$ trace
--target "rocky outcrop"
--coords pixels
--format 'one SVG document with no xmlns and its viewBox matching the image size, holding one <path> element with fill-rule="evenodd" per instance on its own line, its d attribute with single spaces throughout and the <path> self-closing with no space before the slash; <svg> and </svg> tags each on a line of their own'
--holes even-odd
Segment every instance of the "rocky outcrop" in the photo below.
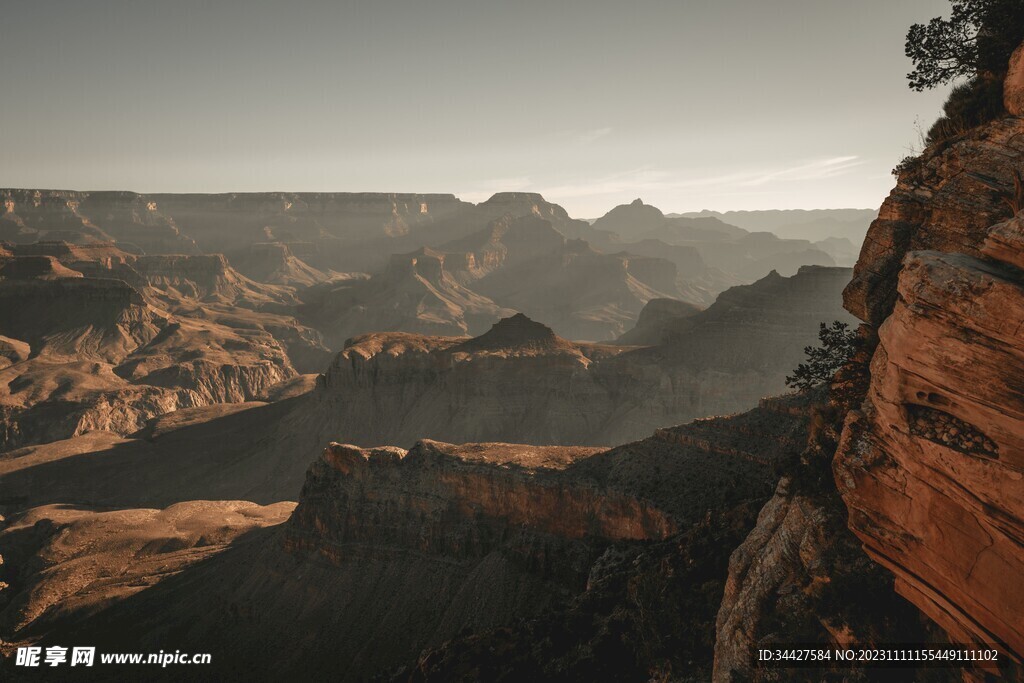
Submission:
<svg viewBox="0 0 1024 683">
<path fill-rule="evenodd" d="M 1016 49 L 1011 58 L 1007 74 L 1004 83 L 1004 106 L 1008 113 L 1018 117 L 1024 116 L 1024 45 Z"/>
<path fill-rule="evenodd" d="M 901 174 L 895 187 L 883 204 L 867 235 L 850 284 L 843 296 L 847 309 L 857 317 L 875 326 L 881 325 L 896 303 L 896 284 L 903 257 L 910 251 L 932 250 L 978 256 L 992 226 L 1011 217 L 1013 201 L 1020 201 L 1014 185 L 1024 152 L 1024 118 L 1005 117 L 930 149 Z"/>
<path fill-rule="evenodd" d="M 651 299 L 641 311 L 634 327 L 617 339 L 616 343 L 624 345 L 657 345 L 662 343 L 669 328 L 675 325 L 678 320 L 697 314 L 701 309 L 693 304 L 678 300 L 677 299 Z"/>
<path fill-rule="evenodd" d="M 14 257 L 0 272 L 4 274 L 24 259 L 48 263 L 44 268 L 19 268 L 17 277 L 3 276 L 0 280 L 0 334 L 23 340 L 33 348 L 35 353 L 117 363 L 156 337 L 166 324 L 166 318 L 147 304 L 137 290 L 119 279 L 83 278 L 80 273 L 72 273 L 49 257 Z"/>
<path fill-rule="evenodd" d="M 835 465 L 837 482 L 850 511 L 850 527 L 863 541 L 868 554 L 897 575 L 897 589 L 945 629 L 954 641 L 1001 645 L 1008 656 L 1019 662 L 1024 658 L 1024 632 L 1020 619 L 1024 604 L 1017 577 L 1024 576 L 1024 504 L 1018 484 L 1024 475 L 1024 436 L 1020 429 L 1024 414 L 1018 378 L 1024 370 L 1024 353 L 1017 330 L 1024 317 L 1024 283 L 1018 270 L 967 255 L 913 252 L 906 258 L 899 279 L 897 304 L 879 330 L 879 346 L 872 361 L 872 385 L 863 409 L 850 414 Z M 1007 236 L 1017 228 L 998 228 L 991 253 L 1004 253 Z"/>
<path fill-rule="evenodd" d="M 792 612 L 803 607 L 800 603 L 802 596 L 795 588 L 813 581 L 827 581 L 819 560 L 820 549 L 826 545 L 825 512 L 810 499 L 789 494 L 790 481 L 784 480 L 775 496 L 762 508 L 755 528 L 731 556 L 722 603 L 717 616 L 713 681 L 751 680 L 754 672 L 753 656 L 766 633 L 771 635 L 772 629 L 761 622 L 773 612 Z M 779 637 L 792 638 L 790 634 L 783 632 Z"/>
<path fill-rule="evenodd" d="M 834 462 L 835 480 L 849 511 L 849 525 L 870 557 L 895 574 L 895 589 L 946 631 L 951 641 L 996 646 L 1003 652 L 1000 667 L 965 672 L 965 681 L 1000 675 L 1017 681 L 1024 652 L 1024 634 L 1020 618 L 1024 605 L 1018 578 L 1024 574 L 1024 505 L 1019 484 L 1024 475 L 1020 374 L 1024 368 L 1024 351 L 1019 332 L 1024 306 L 1021 173 L 1024 169 L 1024 119 L 1009 115 L 930 148 L 906 166 L 868 234 L 852 281 L 844 295 L 847 308 L 867 323 L 878 342 L 870 364 L 870 388 L 863 405 L 849 413 Z"/>
<path fill-rule="evenodd" d="M 592 481 L 565 476 L 573 461 L 595 454 L 597 449 L 570 447 L 542 447 L 505 444 L 473 444 L 458 446 L 423 440 L 408 452 L 395 448 L 362 449 L 333 443 L 310 469 L 299 505 L 289 524 L 285 544 L 292 552 L 313 553 L 340 564 L 349 548 L 369 544 L 391 544 L 460 561 L 469 558 L 482 558 L 514 541 L 523 529 L 538 541 L 547 538 L 557 545 L 594 539 L 621 540 L 663 539 L 676 531 L 676 524 L 658 509 L 635 498 L 596 487 Z M 579 583 L 585 579 L 585 567 L 573 566 L 573 557 L 542 550 L 547 542 L 534 549 L 545 553 L 531 558 L 531 562 L 547 562 L 543 570 Z"/>
<path fill-rule="evenodd" d="M 309 287 L 331 278 L 328 274 L 310 266 L 292 253 L 291 248 L 284 242 L 259 242 L 251 245 L 246 249 L 230 254 L 230 263 L 242 274 L 258 282 L 298 287 Z"/>
<path fill-rule="evenodd" d="M 392 256 L 386 271 L 367 280 L 350 280 L 333 283 L 305 294 L 305 302 L 302 308 L 302 319 L 324 331 L 327 344 L 333 348 L 341 348 L 350 338 L 373 331 L 387 331 L 400 330 L 423 334 L 445 335 L 478 334 L 501 317 L 513 313 L 488 298 L 462 285 L 452 273 L 449 264 L 449 255 L 424 248 L 412 253 Z"/>
<path fill-rule="evenodd" d="M 781 451 L 806 440 L 806 415 L 800 413 L 799 400 L 788 397 L 773 405 L 720 421 L 713 430 L 697 423 L 672 428 L 673 440 L 660 435 L 572 462 L 563 476 L 601 482 L 611 491 L 638 492 L 671 515 L 682 531 L 663 542 L 647 542 L 641 549 L 620 543 L 610 548 L 590 567 L 585 591 L 536 617 L 495 630 L 463 634 L 440 647 L 423 653 L 414 665 L 403 670 L 394 680 L 434 681 L 477 678 L 554 679 L 578 676 L 622 680 L 674 679 L 709 680 L 712 624 L 721 597 L 729 551 L 753 524 L 752 512 L 770 491 L 771 465 L 759 465 L 753 460 L 775 461 Z M 756 456 L 754 460 L 729 455 L 729 445 L 717 441 L 718 434 Z M 759 424 L 778 418 L 772 436 L 757 433 Z M 707 441 L 682 444 L 684 436 L 702 434 Z"/>
</svg>

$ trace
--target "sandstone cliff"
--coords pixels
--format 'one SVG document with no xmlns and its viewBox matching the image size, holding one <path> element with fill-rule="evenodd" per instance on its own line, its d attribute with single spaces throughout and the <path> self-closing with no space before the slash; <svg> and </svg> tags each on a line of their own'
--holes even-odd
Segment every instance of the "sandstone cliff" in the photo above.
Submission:
<svg viewBox="0 0 1024 683">
<path fill-rule="evenodd" d="M 833 478 L 793 490 L 793 479 L 785 480 L 751 534 L 730 561 L 730 576 L 718 621 L 715 681 L 774 680 L 752 665 L 752 650 L 776 633 L 807 633 L 806 640 L 840 643 L 931 639 L 936 623 L 952 642 L 997 646 L 1003 653 L 1000 667 L 964 671 L 964 680 L 1019 679 L 1022 647 L 1020 576 L 1024 576 L 1019 464 L 1021 343 L 1018 333 L 1024 289 L 1020 274 L 1024 244 L 1020 217 L 1006 220 L 1021 208 L 1021 118 L 1005 117 L 931 148 L 906 167 L 870 229 L 845 297 L 846 307 L 868 324 L 862 331 L 865 353 L 851 367 L 864 367 L 867 398 L 837 413 L 837 444 L 827 444 L 796 472 L 831 461 L 837 493 L 829 492 Z M 932 620 L 916 638 L 912 621 L 888 637 L 878 629 L 901 621 L 877 613 L 858 616 L 854 597 L 859 589 L 881 597 L 894 590 Z M 872 563 L 834 526 L 838 520 L 848 525 Z M 901 599 L 890 595 L 877 602 L 898 609 Z M 853 576 L 843 570 L 849 564 L 860 568 Z M 838 495 L 846 506 L 837 510 Z"/>
<path fill-rule="evenodd" d="M 912 250 L 933 250 L 978 256 L 991 226 L 1007 218 L 1012 212 L 1007 201 L 1016 200 L 1014 179 L 1020 170 L 1020 159 L 1024 151 L 1024 120 L 1016 117 L 1005 117 L 928 150 L 900 176 L 896 186 L 882 205 L 878 219 L 872 223 L 854 271 L 853 280 L 844 297 L 847 308 L 860 319 L 878 326 L 891 311 L 896 299 L 897 276 L 904 256 Z"/>
<path fill-rule="evenodd" d="M 1024 283 L 1020 276 L 1022 242 L 1020 218 L 1004 221 L 1023 206 L 1019 179 L 1024 168 L 1024 119 L 1010 115 L 931 148 L 904 171 L 870 231 L 846 296 L 847 308 L 876 328 L 878 345 L 871 362 L 871 386 L 862 409 L 850 413 L 835 462 L 836 481 L 850 510 L 850 527 L 863 542 L 866 553 L 896 574 L 896 589 L 942 626 L 954 641 L 999 645 L 1008 659 L 1020 663 L 1024 655 L 1020 577 L 1024 575 L 1024 504 L 1018 483 L 1022 476 L 1019 388 L 1022 354 L 1018 325 L 1024 300 Z"/>
<path fill-rule="evenodd" d="M 1024 283 L 1015 269 L 961 254 L 913 252 L 903 261 L 895 308 L 879 330 L 879 346 L 873 357 L 871 389 L 863 408 L 850 414 L 835 465 L 837 481 L 850 510 L 850 526 L 861 539 L 868 554 L 897 575 L 897 589 L 943 627 L 954 641 L 1001 645 L 1007 655 L 1020 662 L 1024 653 L 1023 599 L 1018 578 L 1024 576 L 1023 507 L 1019 483 L 1024 474 L 1018 379 L 1024 367 L 1024 355 L 1016 329 L 1024 318 Z M 1014 253 L 1020 254 L 1024 242 L 1018 242 Z"/>
</svg>

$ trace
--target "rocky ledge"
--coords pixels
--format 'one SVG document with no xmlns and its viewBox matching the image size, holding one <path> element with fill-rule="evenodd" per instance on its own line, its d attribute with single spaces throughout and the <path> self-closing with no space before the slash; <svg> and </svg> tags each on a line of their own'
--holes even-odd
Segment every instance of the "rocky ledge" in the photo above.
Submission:
<svg viewBox="0 0 1024 683">
<path fill-rule="evenodd" d="M 299 505 L 289 525 L 285 546 L 294 552 L 314 553 L 335 563 L 363 545 L 391 545 L 452 559 L 480 558 L 512 545 L 520 555 L 548 566 L 546 570 L 559 575 L 578 573 L 581 581 L 589 564 L 577 562 L 590 554 L 587 541 L 661 540 L 678 531 L 674 522 L 652 504 L 618 492 L 605 490 L 590 479 L 563 475 L 575 460 L 593 455 L 598 449 L 571 447 L 545 447 L 504 444 L 470 444 L 459 446 L 432 441 L 419 441 L 409 452 L 393 447 L 366 449 L 332 443 L 309 471 Z M 564 547 L 571 546 L 574 552 L 562 554 Z"/>
</svg>

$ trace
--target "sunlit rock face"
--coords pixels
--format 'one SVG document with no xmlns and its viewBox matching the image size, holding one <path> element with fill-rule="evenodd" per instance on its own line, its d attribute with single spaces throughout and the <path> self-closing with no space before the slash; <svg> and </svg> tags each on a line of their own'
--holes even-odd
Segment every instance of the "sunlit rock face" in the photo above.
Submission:
<svg viewBox="0 0 1024 683">
<path fill-rule="evenodd" d="M 849 524 L 869 555 L 896 575 L 896 589 L 947 631 L 953 641 L 1000 645 L 1008 662 L 1024 659 L 1024 593 L 1020 585 L 1024 564 L 1024 374 L 1024 293 L 1022 224 L 1020 175 L 1024 170 L 1024 120 L 1010 115 L 930 149 L 902 175 L 869 232 L 845 298 L 847 309 L 876 328 L 878 345 L 870 365 L 871 384 L 862 408 L 849 413 L 834 465 L 837 485 L 849 509 Z"/>
<path fill-rule="evenodd" d="M 1019 117 L 1024 115 L 1024 44 L 1014 52 L 1011 58 L 1008 72 L 1004 85 L 1004 106 L 1009 113 Z"/>
<path fill-rule="evenodd" d="M 1013 214 L 1009 202 L 1015 195 L 1015 176 L 1024 166 L 1024 118 L 1006 117 L 927 151 L 914 166 L 900 175 L 897 184 L 883 204 L 865 239 L 852 281 L 843 296 L 847 309 L 862 320 L 878 326 L 892 310 L 896 300 L 896 283 L 902 260 L 909 251 L 932 250 L 978 256 L 992 226 Z"/>
<path fill-rule="evenodd" d="M 600 450 L 575 447 L 542 447 L 511 444 L 469 444 L 460 446 L 422 440 L 409 452 L 393 447 L 366 449 L 337 444 L 330 445 L 308 473 L 299 508 L 290 523 L 286 544 L 290 549 L 311 552 L 340 563 L 349 544 L 391 544 L 454 558 L 483 557 L 524 533 L 568 545 L 590 537 L 618 540 L 662 539 L 675 532 L 677 526 L 663 511 L 635 497 L 597 488 L 593 481 L 564 475 L 564 470 L 578 459 L 593 455 Z M 571 572 L 571 566 L 552 568 L 554 572 Z"/>
<path fill-rule="evenodd" d="M 1018 331 L 1024 320 L 1024 279 L 1016 268 L 959 254 L 913 252 L 907 258 L 900 276 L 897 306 L 879 330 L 880 343 L 872 362 L 872 384 L 864 409 L 850 415 L 835 466 L 837 482 L 850 509 L 850 524 L 870 555 L 897 574 L 897 588 L 960 642 L 1004 643 L 1009 653 L 1019 659 L 1024 651 L 1024 595 L 1019 580 L 1024 574 L 1024 401 L 1020 379 L 1024 374 L 1024 348 Z"/>
</svg>

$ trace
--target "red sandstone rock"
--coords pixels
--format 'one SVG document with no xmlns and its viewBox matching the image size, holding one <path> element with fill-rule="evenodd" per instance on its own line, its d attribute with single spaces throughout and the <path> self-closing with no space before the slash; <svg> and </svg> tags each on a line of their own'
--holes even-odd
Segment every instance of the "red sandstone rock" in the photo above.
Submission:
<svg viewBox="0 0 1024 683">
<path fill-rule="evenodd" d="M 916 250 L 931 250 L 978 255 L 992 225 L 1009 217 L 1012 213 L 1006 200 L 1014 197 L 1016 175 L 1024 166 L 1024 118 L 1007 117 L 976 129 L 965 135 L 926 151 L 914 166 L 900 175 L 898 183 L 883 204 L 865 239 L 852 281 L 844 293 L 845 306 L 858 318 L 878 326 L 891 311 L 895 301 L 896 277 L 905 253 Z"/>
<path fill-rule="evenodd" d="M 1018 47 L 1011 57 L 1008 72 L 1004 84 L 1004 105 L 1007 111 L 1016 116 L 1024 116 L 1024 45 Z"/>
<path fill-rule="evenodd" d="M 1020 589 L 1024 571 L 1024 395 L 1019 379 L 1024 375 L 1024 344 L 1019 332 L 1024 324 L 1024 282 L 1018 270 L 965 255 L 918 252 L 908 255 L 900 277 L 896 307 L 879 330 L 880 344 L 872 360 L 870 393 L 863 409 L 850 414 L 835 462 L 836 481 L 850 510 L 850 525 L 872 557 L 897 575 L 897 590 L 947 630 L 955 642 L 1002 643 L 1006 654 L 1020 661 L 1024 656 L 1024 590 Z M 1001 254 L 1011 231 L 1004 225 L 999 238 L 986 244 L 985 251 Z"/>
</svg>

